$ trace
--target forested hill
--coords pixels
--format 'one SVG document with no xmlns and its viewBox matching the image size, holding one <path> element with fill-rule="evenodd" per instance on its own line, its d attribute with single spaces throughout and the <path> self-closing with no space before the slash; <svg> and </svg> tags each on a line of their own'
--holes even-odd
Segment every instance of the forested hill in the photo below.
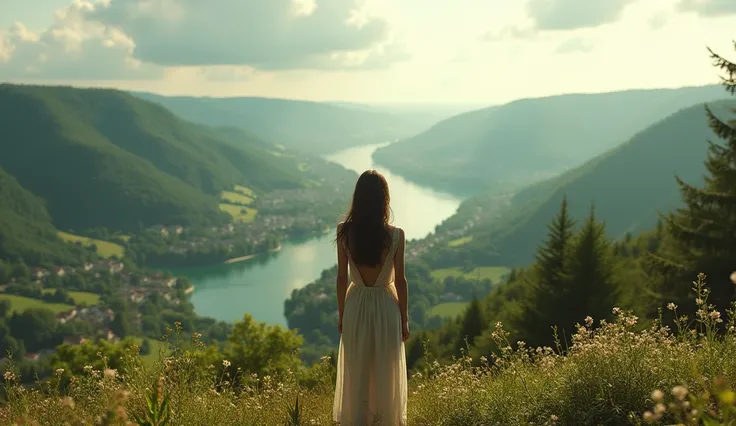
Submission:
<svg viewBox="0 0 736 426">
<path fill-rule="evenodd" d="M 594 203 L 597 218 L 605 223 L 608 234 L 613 237 L 622 237 L 628 232 L 635 234 L 655 226 L 659 212 L 671 211 L 681 205 L 681 197 L 674 175 L 696 186 L 701 184 L 705 169 L 703 162 L 707 156 L 708 140 L 718 142 L 717 138 L 708 126 L 703 104 L 681 110 L 639 133 L 626 143 L 559 176 L 531 186 L 517 193 L 501 216 L 479 221 L 466 232 L 474 238 L 466 244 L 436 253 L 437 258 L 454 259 L 455 263 L 468 258 L 482 264 L 525 265 L 531 261 L 537 246 L 547 233 L 546 226 L 558 211 L 563 197 L 567 197 L 570 216 L 577 218 L 586 217 Z M 717 115 L 727 117 L 728 109 L 736 107 L 736 102 L 729 100 L 707 104 Z M 477 209 L 480 203 L 470 199 L 467 204 Z M 469 214 L 461 207 L 460 214 Z"/>
<path fill-rule="evenodd" d="M 243 129 L 292 149 L 313 154 L 324 154 L 359 145 L 381 143 L 411 136 L 425 130 L 438 121 L 437 116 L 431 114 L 393 113 L 367 108 L 350 107 L 326 103 L 281 99 L 250 97 L 216 98 L 202 97 L 171 97 L 135 92 L 135 96 L 159 103 L 185 119 L 206 125 L 235 127 Z"/>
<path fill-rule="evenodd" d="M 76 246 L 67 244 L 58 239 L 55 228 L 51 225 L 51 218 L 45 208 L 43 201 L 26 190 L 16 180 L 0 167 L 0 225 L 0 259 L 12 262 L 26 261 L 31 264 L 62 263 L 76 263 L 83 249 Z"/>
<path fill-rule="evenodd" d="M 264 190 L 300 187 L 303 183 L 294 158 L 280 157 L 269 151 L 276 149 L 273 145 L 239 131 L 204 127 L 184 121 L 157 104 L 141 100 L 121 91 L 62 87 L 22 86 L 3 84 L 0 88 L 0 128 L 4 129 L 0 143 L 0 166 L 16 178 L 24 188 L 45 200 L 54 223 L 59 228 L 87 229 L 100 226 L 121 230 L 135 230 L 157 224 L 199 224 L 224 222 L 227 216 L 218 209 L 217 198 L 220 191 L 235 184 L 246 185 L 255 190 Z"/>
<path fill-rule="evenodd" d="M 573 167 L 624 142 L 651 124 L 681 109 L 699 103 L 720 99 L 726 96 L 721 86 L 706 86 L 674 89 L 637 90 L 598 94 L 572 94 L 533 99 L 523 99 L 503 105 L 470 112 L 442 121 L 423 133 L 378 150 L 373 157 L 377 162 L 395 172 L 418 182 L 465 195 L 490 190 L 503 190 L 553 176 L 569 167 Z"/>
</svg>

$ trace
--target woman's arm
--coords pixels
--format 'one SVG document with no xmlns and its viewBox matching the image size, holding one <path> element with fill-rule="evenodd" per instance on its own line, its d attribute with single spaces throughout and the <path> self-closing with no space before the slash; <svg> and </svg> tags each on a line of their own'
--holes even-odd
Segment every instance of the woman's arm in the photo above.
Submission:
<svg viewBox="0 0 736 426">
<path fill-rule="evenodd" d="M 408 286 L 405 274 L 405 236 L 404 231 L 400 228 L 400 240 L 399 245 L 395 254 L 394 262 L 395 268 L 395 283 L 398 299 L 402 322 L 402 324 L 408 324 Z"/>
<path fill-rule="evenodd" d="M 338 328 L 341 333 L 342 331 L 342 321 L 344 310 L 344 306 L 348 284 L 348 274 L 347 265 L 348 261 L 343 242 L 340 240 L 337 241 L 337 253 L 338 267 L 336 285 L 338 305 Z M 338 232 L 341 225 L 341 223 L 338 227 Z"/>
</svg>

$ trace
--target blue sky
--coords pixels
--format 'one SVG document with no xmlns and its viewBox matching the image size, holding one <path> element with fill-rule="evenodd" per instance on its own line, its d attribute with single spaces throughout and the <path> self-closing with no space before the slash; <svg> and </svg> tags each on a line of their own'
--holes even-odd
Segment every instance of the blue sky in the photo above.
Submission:
<svg viewBox="0 0 736 426">
<path fill-rule="evenodd" d="M 519 98 L 574 92 L 599 92 L 632 88 L 673 87 L 714 83 L 719 80 L 704 50 L 708 46 L 734 57 L 731 41 L 736 38 L 736 0 L 213 0 L 0 0 L 0 81 L 113 87 L 177 94 L 222 96 L 249 95 L 310 99 L 376 102 L 472 102 L 497 103 Z"/>
</svg>

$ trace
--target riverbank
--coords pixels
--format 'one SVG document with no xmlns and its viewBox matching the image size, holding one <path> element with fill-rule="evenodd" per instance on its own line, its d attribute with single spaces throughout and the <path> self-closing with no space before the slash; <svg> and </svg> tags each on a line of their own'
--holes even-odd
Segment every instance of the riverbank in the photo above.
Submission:
<svg viewBox="0 0 736 426">
<path fill-rule="evenodd" d="M 242 319 L 244 311 L 249 313 L 255 320 L 283 326 L 288 326 L 284 312 L 284 304 L 294 291 L 303 288 L 318 279 L 336 264 L 335 227 L 339 219 L 337 215 L 323 227 L 302 227 L 301 232 L 292 229 L 282 235 L 281 243 L 283 247 L 279 254 L 239 258 L 223 264 L 224 259 L 215 265 L 183 268 L 176 270 L 197 286 L 191 300 L 198 314 L 229 322 Z M 454 214 L 461 200 L 417 185 L 381 169 L 391 188 L 393 221 L 404 229 L 408 240 L 421 239 L 432 233 L 437 225 Z M 343 151 L 326 157 L 328 160 L 356 172 L 376 168 L 370 157 L 377 146 L 366 146 Z M 351 199 L 348 194 L 336 202 L 347 208 Z M 265 213 L 269 211 L 268 206 L 261 206 L 258 212 Z"/>
<path fill-rule="evenodd" d="M 247 261 L 252 259 L 258 256 L 263 254 L 279 252 L 283 246 L 279 245 L 273 249 L 268 250 L 264 252 L 261 252 L 249 255 L 229 259 L 223 262 L 225 264 L 229 264 Z"/>
</svg>

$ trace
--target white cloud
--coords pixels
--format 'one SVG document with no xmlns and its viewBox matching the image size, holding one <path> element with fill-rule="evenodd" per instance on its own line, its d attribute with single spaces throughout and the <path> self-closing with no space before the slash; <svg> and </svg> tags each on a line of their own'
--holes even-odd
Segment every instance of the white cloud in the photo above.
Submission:
<svg viewBox="0 0 736 426">
<path fill-rule="evenodd" d="M 221 0 L 178 2 L 171 0 L 110 0 L 107 5 L 97 7 L 85 13 L 87 18 L 120 30 L 135 41 L 134 57 L 145 62 L 166 66 L 246 65 L 263 70 L 360 68 L 364 63 L 373 67 L 386 67 L 397 61 L 405 59 L 406 55 L 381 55 L 381 51 L 393 52 L 402 49 L 388 46 L 392 41 L 389 23 L 384 19 L 373 15 L 357 0 Z"/>
<path fill-rule="evenodd" d="M 590 52 L 594 47 L 595 43 L 591 40 L 579 37 L 573 37 L 566 40 L 558 46 L 555 50 L 556 53 L 581 53 Z"/>
<path fill-rule="evenodd" d="M 695 12 L 701 16 L 710 17 L 733 14 L 736 14 L 736 0 L 681 0 L 678 4 L 678 8 L 683 11 L 688 11 Z"/>
<path fill-rule="evenodd" d="M 135 46 L 133 40 L 118 30 L 85 20 L 84 13 L 92 8 L 92 4 L 78 0 L 68 7 L 58 12 L 52 25 L 44 31 L 37 33 L 30 31 L 21 23 L 17 23 L 6 32 L 0 45 L 0 57 L 5 58 L 4 63 L 0 68 L 0 77 L 5 78 L 38 79 L 66 79 L 70 80 L 93 79 L 119 79 L 154 78 L 162 75 L 162 69 L 139 62 L 131 56 Z"/>
<path fill-rule="evenodd" d="M 527 7 L 528 13 L 539 30 L 569 30 L 583 28 L 591 28 L 610 23 L 619 19 L 624 9 L 636 0 L 529 0 Z"/>
</svg>

